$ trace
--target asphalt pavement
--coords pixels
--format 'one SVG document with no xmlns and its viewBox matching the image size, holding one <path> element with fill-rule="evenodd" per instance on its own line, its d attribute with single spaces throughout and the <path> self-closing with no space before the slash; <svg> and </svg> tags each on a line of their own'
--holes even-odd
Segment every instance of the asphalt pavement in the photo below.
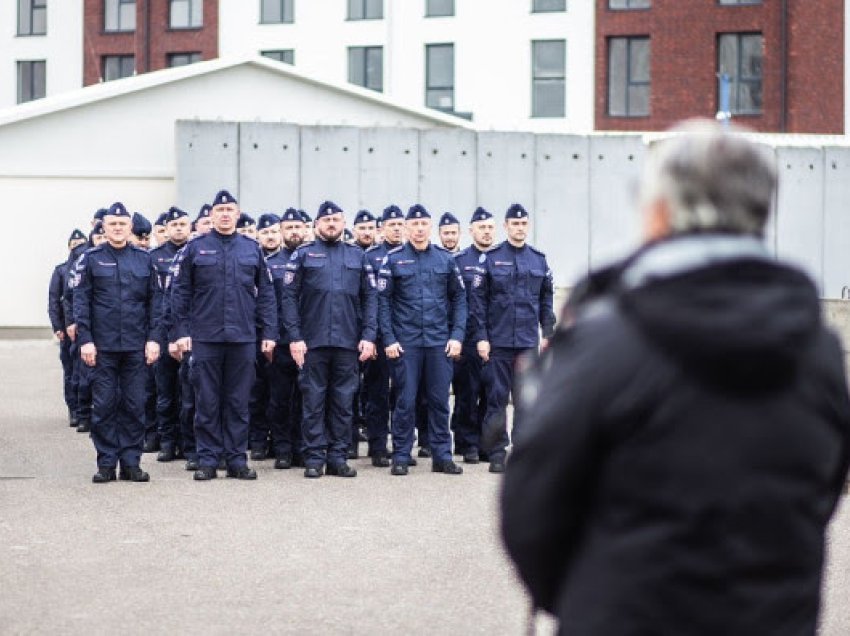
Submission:
<svg viewBox="0 0 850 636">
<path fill-rule="evenodd" d="M 196 484 L 180 462 L 159 465 L 151 454 L 143 457 L 143 467 L 151 473 L 151 483 L 91 484 L 96 458 L 89 438 L 69 428 L 61 395 L 61 373 L 56 345 L 45 341 L 0 341 L 0 634 L 198 634 L 267 633 L 368 634 L 396 632 L 414 634 L 525 634 L 529 604 L 501 547 L 497 532 L 497 497 L 500 477 L 487 473 L 487 465 L 466 466 L 462 477 L 431 473 L 429 460 L 422 460 L 407 478 L 395 478 L 363 459 L 352 462 L 360 473 L 352 480 L 329 477 L 306 481 L 301 470 L 275 471 L 270 461 L 253 463 L 260 476 L 255 483 L 221 479 Z M 832 526 L 822 635 L 850 635 L 850 510 L 845 504 Z M 538 633 L 551 633 L 552 623 L 544 618 L 537 620 Z"/>
</svg>

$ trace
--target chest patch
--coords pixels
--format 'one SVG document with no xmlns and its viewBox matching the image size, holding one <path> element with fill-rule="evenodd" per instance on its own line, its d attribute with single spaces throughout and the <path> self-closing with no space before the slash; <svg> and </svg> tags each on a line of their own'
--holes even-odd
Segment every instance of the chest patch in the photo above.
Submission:
<svg viewBox="0 0 850 636">
<path fill-rule="evenodd" d="M 212 255 L 217 254 L 217 250 L 206 250 L 202 249 L 198 251 L 200 255 Z"/>
</svg>

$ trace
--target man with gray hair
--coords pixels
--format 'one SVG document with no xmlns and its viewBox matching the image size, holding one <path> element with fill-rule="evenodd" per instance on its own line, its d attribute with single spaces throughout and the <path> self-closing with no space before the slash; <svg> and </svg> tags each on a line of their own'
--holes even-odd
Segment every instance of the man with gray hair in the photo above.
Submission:
<svg viewBox="0 0 850 636">
<path fill-rule="evenodd" d="M 536 606 L 558 615 L 562 633 L 599 634 L 667 633 L 810 634 L 816 630 L 824 555 L 824 533 L 842 490 L 850 461 L 850 407 L 840 342 L 822 323 L 817 288 L 804 273 L 774 259 L 761 240 L 777 181 L 773 155 L 737 133 L 705 121 L 687 123 L 650 150 L 639 198 L 646 244 L 625 261 L 583 281 L 567 306 L 572 324 L 560 328 L 519 389 L 517 410 L 523 421 L 506 474 L 502 499 L 504 541 Z"/>
</svg>

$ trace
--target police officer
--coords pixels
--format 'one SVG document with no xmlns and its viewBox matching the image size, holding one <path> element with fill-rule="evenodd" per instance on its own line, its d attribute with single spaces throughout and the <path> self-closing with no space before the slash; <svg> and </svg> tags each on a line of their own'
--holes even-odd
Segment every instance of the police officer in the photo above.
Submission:
<svg viewBox="0 0 850 636">
<path fill-rule="evenodd" d="M 253 240 L 257 240 L 257 227 L 255 219 L 249 215 L 243 212 L 240 215 L 237 221 L 236 228 L 237 232 Z"/>
<path fill-rule="evenodd" d="M 364 209 L 359 211 L 355 217 L 353 224 L 353 228 L 354 244 L 365 251 L 369 249 L 375 245 L 376 225 L 376 219 L 369 211 Z"/>
<path fill-rule="evenodd" d="M 349 458 L 355 458 L 359 456 L 358 446 L 360 441 L 368 441 L 368 436 L 363 436 L 361 429 L 366 430 L 365 404 L 366 400 L 365 393 L 365 386 L 363 380 L 363 373 L 370 360 L 360 364 L 359 386 L 355 396 L 354 407 L 354 418 L 352 434 L 352 448 L 349 454 Z M 353 244 L 365 251 L 369 249 L 375 245 L 376 219 L 368 210 L 363 209 L 358 212 L 354 219 L 353 226 Z"/>
<path fill-rule="evenodd" d="M 256 361 L 256 377 L 251 393 L 251 399 L 249 407 L 250 415 L 250 429 L 249 440 L 250 460 L 255 461 L 261 461 L 266 459 L 269 453 L 270 437 L 270 425 L 267 415 L 269 404 L 270 382 L 270 367 L 272 362 L 262 353 L 258 342 Z M 268 267 L 270 258 L 279 253 L 281 248 L 281 241 L 280 218 L 271 212 L 259 216 L 256 225 L 256 235 Z M 280 317 L 278 313 L 278 325 Z"/>
<path fill-rule="evenodd" d="M 460 221 L 450 212 L 446 212 L 441 215 L 438 225 L 438 233 L 442 247 L 451 253 L 455 254 L 459 251 L 460 233 Z"/>
<path fill-rule="evenodd" d="M 200 236 L 209 233 L 212 229 L 211 208 L 210 204 L 204 203 L 200 209 L 198 214 L 194 222 L 194 232 Z"/>
<path fill-rule="evenodd" d="M 269 371 L 269 402 L 267 414 L 270 428 L 276 469 L 288 469 L 295 465 L 303 466 L 303 436 L 301 430 L 301 416 L 302 408 L 301 393 L 298 383 L 298 368 L 289 349 L 290 338 L 285 328 L 281 326 L 279 339 Z M 305 225 L 300 214 L 293 208 L 288 208 L 281 218 L 280 227 L 283 244 L 277 252 L 267 257 L 266 261 L 273 278 L 278 305 L 279 324 L 284 325 L 282 313 L 284 294 L 283 287 L 288 264 L 294 252 L 303 242 Z"/>
<path fill-rule="evenodd" d="M 157 431 L 160 443 L 160 449 L 156 460 L 162 462 L 170 462 L 176 459 L 183 451 L 185 444 L 181 438 L 179 421 L 180 405 L 180 384 L 179 375 L 180 361 L 173 356 L 173 351 L 166 353 L 168 349 L 167 333 L 161 333 L 162 339 L 160 345 L 162 355 L 155 365 Z M 157 273 L 160 290 L 165 291 L 169 285 L 169 274 L 179 251 L 187 242 L 190 229 L 190 223 L 186 212 L 176 207 L 172 207 L 160 217 L 164 219 L 167 240 L 151 251 L 152 261 Z M 164 316 L 164 308 L 160 306 L 160 314 Z M 161 294 L 158 302 L 164 303 Z"/>
<path fill-rule="evenodd" d="M 312 218 L 306 211 L 302 210 L 298 210 L 305 224 L 305 233 L 304 242 L 311 242 L 315 240 L 314 227 L 314 223 Z"/>
<path fill-rule="evenodd" d="M 484 362 L 488 364 L 487 408 L 482 427 L 482 441 L 490 461 L 489 472 L 504 473 L 506 450 L 509 443 L 506 410 L 513 383 L 515 366 L 522 355 L 530 351 L 535 351 L 540 343 L 539 336 L 541 328 L 544 337 L 543 346 L 554 331 L 555 319 L 553 308 L 553 277 L 544 254 L 526 243 L 530 217 L 521 204 L 513 204 L 507 209 L 504 226 L 508 239 L 488 252 L 483 263 L 485 273 L 473 285 L 473 312 L 477 333 L 477 351 Z"/>
<path fill-rule="evenodd" d="M 387 357 L 391 362 L 394 382 L 398 391 L 392 424 L 393 446 L 393 475 L 407 475 L 411 457 L 417 390 L 423 377 L 429 412 L 429 442 L 433 456 L 432 471 L 458 475 L 464 471 L 452 461 L 448 414 L 449 390 L 452 374 L 451 359 L 460 354 L 467 318 L 467 304 L 463 281 L 451 255 L 430 242 L 431 217 L 423 206 L 416 204 L 409 209 L 405 222 L 410 242 L 387 253 L 378 275 L 379 309 L 381 331 Z"/>
<path fill-rule="evenodd" d="M 469 315 L 461 356 L 454 362 L 453 384 L 455 399 L 451 422 L 455 437 L 455 452 L 463 456 L 464 462 L 474 464 L 480 461 L 480 437 L 481 427 L 486 410 L 486 395 L 482 379 L 482 360 L 477 352 L 475 321 Z M 472 292 L 486 272 L 484 265 L 485 255 L 493 246 L 495 227 L 492 214 L 479 206 L 472 215 L 470 226 L 472 245 L 455 254 L 455 261 L 462 275 L 467 293 L 467 302 L 472 306 Z"/>
<path fill-rule="evenodd" d="M 146 250 L 150 248 L 150 239 L 153 229 L 150 221 L 141 214 L 136 212 L 132 216 L 132 229 L 129 241 L 136 246 Z"/>
<path fill-rule="evenodd" d="M 356 471 L 346 463 L 352 424 L 352 405 L 357 386 L 358 362 L 373 357 L 376 332 L 376 302 L 375 291 L 363 251 L 341 240 L 344 221 L 343 211 L 332 202 L 326 201 L 318 208 L 315 241 L 299 248 L 292 256 L 284 280 L 284 300 L 282 310 L 285 328 L 291 340 L 290 349 L 293 358 L 302 370 L 300 381 L 303 403 L 302 427 L 305 445 L 305 478 L 319 478 L 326 464 L 328 474 L 344 477 L 356 477 Z M 326 421 L 326 404 L 331 410 Z"/>
<path fill-rule="evenodd" d="M 153 306 L 158 281 L 148 252 L 128 244 L 132 219 L 122 203 L 114 203 L 103 220 L 108 243 L 85 252 L 77 268 L 78 279 L 74 295 L 74 303 L 78 342 L 83 363 L 92 368 L 92 386 L 93 404 L 92 439 L 97 450 L 98 471 L 93 478 L 94 483 L 105 483 L 116 479 L 115 467 L 120 462 L 120 479 L 140 482 L 149 480 L 149 476 L 140 467 L 144 431 L 145 363 L 152 365 L 159 356 L 157 316 Z"/>
<path fill-rule="evenodd" d="M 212 231 L 189 242 L 182 251 L 175 268 L 171 296 L 176 344 L 180 352 L 192 351 L 195 380 L 195 430 L 199 467 L 193 477 L 201 482 L 215 478 L 220 457 L 226 462 L 228 478 L 256 479 L 257 473 L 247 465 L 246 456 L 249 432 L 249 397 L 254 378 L 255 347 L 259 328 L 262 352 L 271 356 L 278 336 L 277 319 L 273 287 L 260 247 L 256 242 L 236 233 L 235 227 L 239 212 L 236 199 L 224 189 L 215 196 L 211 211 Z"/>
<path fill-rule="evenodd" d="M 157 246 L 163 246 L 168 240 L 166 225 L 168 212 L 163 212 L 156 219 L 153 226 L 153 235 Z"/>
<path fill-rule="evenodd" d="M 53 332 L 59 342 L 60 354 L 60 360 L 63 370 L 63 394 L 69 416 L 69 424 L 74 427 L 78 426 L 77 416 L 76 393 L 72 384 L 73 370 L 73 364 L 71 354 L 71 347 L 72 343 L 66 332 L 65 312 L 63 306 L 63 298 L 67 284 L 67 259 L 54 267 L 49 286 L 48 303 L 48 314 Z M 86 236 L 78 229 L 74 229 L 68 240 L 68 247 L 69 253 L 78 246 L 86 243 Z"/>
</svg>

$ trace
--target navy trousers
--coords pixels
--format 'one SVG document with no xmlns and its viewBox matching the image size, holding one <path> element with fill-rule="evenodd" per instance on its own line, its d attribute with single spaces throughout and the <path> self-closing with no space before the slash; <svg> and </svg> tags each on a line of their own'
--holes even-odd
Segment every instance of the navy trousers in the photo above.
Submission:
<svg viewBox="0 0 850 636">
<path fill-rule="evenodd" d="M 145 384 L 145 400 L 144 404 L 145 416 L 145 438 L 157 440 L 158 434 L 158 428 L 157 407 L 155 370 L 153 366 L 146 367 Z"/>
<path fill-rule="evenodd" d="M 59 342 L 59 356 L 63 371 L 63 392 L 64 400 L 69 411 L 76 416 L 77 412 L 77 398 L 73 383 L 73 360 L 71 351 L 72 343 L 67 336 Z"/>
<path fill-rule="evenodd" d="M 482 378 L 482 361 L 474 344 L 464 344 L 461 357 L 454 362 L 453 386 L 455 399 L 450 428 L 454 431 L 455 451 L 461 454 L 480 450 L 480 440 L 482 423 L 485 417 L 487 404 L 485 388 Z"/>
<path fill-rule="evenodd" d="M 267 417 L 270 395 L 270 364 L 263 354 L 257 350 L 256 357 L 256 377 L 251 392 L 249 411 L 250 411 L 250 423 L 249 446 L 251 450 L 267 450 L 270 436 L 270 424 Z"/>
<path fill-rule="evenodd" d="M 195 406 L 194 367 L 192 356 L 185 353 L 179 367 L 180 392 L 180 402 L 179 419 L 181 452 L 187 460 L 197 460 L 197 453 L 194 429 Z"/>
<path fill-rule="evenodd" d="M 368 439 L 368 456 L 383 455 L 387 454 L 387 440 L 389 433 L 390 392 L 390 366 L 385 354 L 383 345 L 379 342 L 376 346 L 378 351 L 377 358 L 366 362 L 364 370 L 365 415 Z"/>
<path fill-rule="evenodd" d="M 78 345 L 75 342 L 71 344 L 70 351 L 72 358 L 72 390 L 76 397 L 76 415 L 78 420 L 91 420 L 92 414 L 91 378 L 92 368 L 87 366 L 82 361 Z"/>
<path fill-rule="evenodd" d="M 482 442 L 483 450 L 489 454 L 491 460 L 504 458 L 508 446 L 510 442 L 507 427 L 507 418 L 506 411 L 512 390 L 516 365 L 520 357 L 530 350 L 525 348 L 520 349 L 510 348 L 495 348 L 491 351 L 489 361 L 485 366 L 487 376 L 487 405 L 486 412 L 482 425 Z"/>
<path fill-rule="evenodd" d="M 451 461 L 451 437 L 449 429 L 449 391 L 452 375 L 452 361 L 447 358 L 444 347 L 404 347 L 404 353 L 392 362 L 393 382 L 396 389 L 396 403 L 392 419 L 393 463 L 410 464 L 416 418 L 417 396 L 421 383 L 424 397 L 427 404 L 428 440 L 434 461 Z"/>
<path fill-rule="evenodd" d="M 302 429 L 304 441 L 304 461 L 306 467 L 320 467 L 326 463 L 334 466 L 345 463 L 350 443 L 353 399 L 358 385 L 358 353 L 354 350 L 331 347 L 321 347 L 308 350 L 300 376 L 300 382 L 303 404 Z"/>
<path fill-rule="evenodd" d="M 142 351 L 124 352 L 110 352 L 98 351 L 95 365 L 91 372 L 92 407 L 91 437 L 97 452 L 97 467 L 114 468 L 120 462 L 123 467 L 139 466 L 145 432 L 144 406 L 147 369 Z"/>
<path fill-rule="evenodd" d="M 301 428 L 301 397 L 298 382 L 298 368 L 289 352 L 288 344 L 279 343 L 274 352 L 273 362 L 268 369 L 269 385 L 269 395 L 267 415 L 271 432 L 273 451 L 276 458 L 288 456 L 300 456 L 303 452 L 303 446 Z"/>
<path fill-rule="evenodd" d="M 156 396 L 157 430 L 162 448 L 177 448 L 180 444 L 180 379 L 179 375 L 180 363 L 167 354 L 167 344 L 162 349 L 160 358 L 154 366 L 156 385 Z"/>
<path fill-rule="evenodd" d="M 255 377 L 255 343 L 214 343 L 193 341 L 193 369 L 195 392 L 195 432 L 199 467 L 214 468 L 219 464 L 219 457 L 223 457 L 230 468 L 237 468 L 247 464 L 246 454 L 249 434 L 249 409 L 250 393 Z"/>
</svg>

